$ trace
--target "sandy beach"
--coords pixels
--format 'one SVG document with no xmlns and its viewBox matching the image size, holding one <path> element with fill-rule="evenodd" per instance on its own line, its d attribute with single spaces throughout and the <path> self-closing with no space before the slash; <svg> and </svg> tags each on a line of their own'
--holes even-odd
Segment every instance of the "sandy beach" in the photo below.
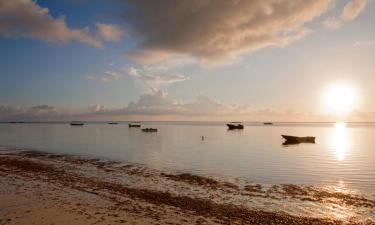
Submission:
<svg viewBox="0 0 375 225">
<path fill-rule="evenodd" d="M 268 186 L 239 180 L 229 181 L 183 173 L 175 174 L 154 170 L 143 166 L 70 155 L 51 154 L 31 151 L 1 151 L 0 156 L 0 224 L 156 224 L 373 224 L 375 204 L 373 199 L 356 194 L 314 187 L 289 184 Z"/>
</svg>

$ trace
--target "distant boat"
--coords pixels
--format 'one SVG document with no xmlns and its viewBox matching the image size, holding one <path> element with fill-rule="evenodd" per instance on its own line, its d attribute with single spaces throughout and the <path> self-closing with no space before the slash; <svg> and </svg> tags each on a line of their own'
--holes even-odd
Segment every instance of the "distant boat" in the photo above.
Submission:
<svg viewBox="0 0 375 225">
<path fill-rule="evenodd" d="M 236 129 L 244 129 L 244 125 L 240 122 L 231 122 L 225 125 L 227 125 L 229 127 L 227 128 L 231 130 Z"/>
<path fill-rule="evenodd" d="M 273 123 L 271 122 L 265 122 L 262 124 L 267 125 L 273 125 Z"/>
<path fill-rule="evenodd" d="M 308 143 L 315 143 L 315 137 L 311 136 L 302 137 L 286 135 L 281 135 L 285 140 L 286 141 L 282 144 L 288 145 L 286 144 L 291 144 Z"/>
<path fill-rule="evenodd" d="M 139 122 L 132 122 L 128 124 L 129 128 L 136 127 L 136 128 L 140 128 L 141 127 L 141 123 Z"/>
<path fill-rule="evenodd" d="M 157 129 L 155 128 L 145 128 L 141 130 L 144 132 L 157 132 Z"/>
<path fill-rule="evenodd" d="M 82 126 L 85 124 L 83 122 L 77 121 L 73 121 L 69 124 L 72 126 Z"/>
<path fill-rule="evenodd" d="M 113 125 L 117 125 L 119 123 L 115 122 L 108 122 L 108 124 Z"/>
</svg>

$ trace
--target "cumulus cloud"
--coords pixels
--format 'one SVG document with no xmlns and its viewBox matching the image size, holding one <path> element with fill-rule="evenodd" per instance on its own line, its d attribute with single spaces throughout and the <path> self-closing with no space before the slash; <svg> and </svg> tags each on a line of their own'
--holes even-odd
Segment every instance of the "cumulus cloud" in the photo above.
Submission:
<svg viewBox="0 0 375 225">
<path fill-rule="evenodd" d="M 226 104 L 212 97 L 205 95 L 198 95 L 191 101 L 184 103 L 183 101 L 171 99 L 165 91 L 155 90 L 152 92 L 141 95 L 137 101 L 131 102 L 126 106 L 117 108 L 107 108 L 102 105 L 89 105 L 86 110 L 75 113 L 60 111 L 49 105 L 38 105 L 30 107 L 25 107 L 9 105 L 0 105 L 0 121 L 37 121 L 60 120 L 75 120 L 80 119 L 87 120 L 91 119 L 124 118 L 134 117 L 152 118 L 162 116 L 172 118 L 176 116 L 183 118 L 195 119 L 204 118 L 211 120 L 223 118 L 232 119 L 237 118 L 254 119 L 279 118 L 298 115 L 294 112 L 289 111 L 285 112 L 279 112 L 267 109 L 263 110 L 253 108 L 246 104 Z"/>
<path fill-rule="evenodd" d="M 250 107 L 247 105 L 231 105 L 225 104 L 209 96 L 200 94 L 192 101 L 184 103 L 183 101 L 173 100 L 169 98 L 167 93 L 159 90 L 153 90 L 153 92 L 144 94 L 135 102 L 131 102 L 125 107 L 117 109 L 108 109 L 100 107 L 100 111 L 98 107 L 91 111 L 98 115 L 173 115 L 196 116 L 207 116 L 230 115 L 242 115 L 250 112 Z"/>
<path fill-rule="evenodd" d="M 345 24 L 343 23 L 349 22 L 355 19 L 364 9 L 367 3 L 367 0 L 350 0 L 344 7 L 339 17 L 332 16 L 328 18 L 322 23 L 325 28 L 327 29 L 334 30 L 340 28 Z"/>
<path fill-rule="evenodd" d="M 254 108 L 247 104 L 226 104 L 214 98 L 204 95 L 198 95 L 194 100 L 185 103 L 181 101 L 174 100 L 168 97 L 167 93 L 160 91 L 154 91 L 154 92 L 141 95 L 137 101 L 131 102 L 126 106 L 117 108 L 107 108 L 102 105 L 89 105 L 86 110 L 75 113 L 60 111 L 49 105 L 41 105 L 29 107 L 24 107 L 9 105 L 0 105 L 0 121 L 47 121 L 51 120 L 55 121 L 62 120 L 104 120 L 115 119 L 119 120 L 138 119 L 142 118 L 146 120 L 150 120 L 163 118 L 167 120 L 175 119 L 180 120 L 225 120 L 262 121 L 331 121 L 336 119 L 330 115 L 319 114 L 316 112 L 308 112 L 298 111 L 293 109 L 277 110 L 266 108 Z M 372 121 L 375 117 L 375 111 L 354 111 L 347 119 L 351 121 Z"/>
<path fill-rule="evenodd" d="M 322 14 L 329 8 L 333 0 L 255 0 L 251 1 L 243 0 L 230 1 L 224 0 L 211 1 L 207 0 L 183 0 L 179 1 L 169 0 L 156 1 L 136 0 L 127 0 L 127 4 L 132 4 L 136 9 L 136 13 L 132 14 L 135 23 L 132 29 L 143 38 L 137 49 L 129 53 L 129 56 L 141 61 L 151 62 L 163 59 L 169 56 L 179 54 L 192 56 L 204 61 L 216 61 L 270 46 L 284 46 L 303 37 L 311 31 L 305 25 Z"/>
<path fill-rule="evenodd" d="M 142 66 L 144 67 L 137 68 L 133 67 L 129 67 L 127 71 L 127 75 L 131 77 L 135 80 L 139 82 L 145 89 L 155 89 L 157 90 L 161 88 L 161 87 L 165 87 L 175 83 L 184 81 L 190 79 L 184 75 L 177 73 L 171 73 L 169 72 L 167 67 L 161 66 Z"/>
<path fill-rule="evenodd" d="M 198 95 L 194 101 L 190 103 L 184 104 L 184 112 L 190 114 L 201 114 L 205 115 L 212 114 L 223 114 L 230 112 L 230 107 L 211 97 L 204 95 Z"/>
<path fill-rule="evenodd" d="M 98 105 L 89 105 L 88 108 L 89 112 L 99 112 L 104 110 L 105 108 L 104 106 L 100 105 L 96 104 Z"/>
<path fill-rule="evenodd" d="M 89 27 L 79 28 L 80 29 L 69 28 L 65 21 L 65 17 L 54 18 L 49 12 L 49 9 L 42 7 L 32 0 L 0 0 L 0 36 L 7 37 L 15 37 L 32 38 L 50 42 L 65 43 L 71 41 L 77 41 L 97 47 L 102 47 L 102 41 L 117 41 L 121 39 L 120 31 L 117 26 L 108 24 L 99 23 L 95 24 L 97 28 L 95 32 L 91 31 Z"/>
</svg>

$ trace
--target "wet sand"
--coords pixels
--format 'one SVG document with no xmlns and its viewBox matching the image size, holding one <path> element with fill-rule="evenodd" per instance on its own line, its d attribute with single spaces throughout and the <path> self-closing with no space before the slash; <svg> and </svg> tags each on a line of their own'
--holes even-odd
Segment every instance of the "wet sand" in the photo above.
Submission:
<svg viewBox="0 0 375 225">
<path fill-rule="evenodd" d="M 241 180 L 229 181 L 211 177 L 205 177 L 186 173 L 176 174 L 155 170 L 139 165 L 68 155 L 62 155 L 28 151 L 2 151 L 0 155 L 0 225 L 5 224 L 370 224 L 374 223 L 375 200 L 367 196 L 324 188 L 291 184 L 270 185 L 268 186 Z"/>
</svg>

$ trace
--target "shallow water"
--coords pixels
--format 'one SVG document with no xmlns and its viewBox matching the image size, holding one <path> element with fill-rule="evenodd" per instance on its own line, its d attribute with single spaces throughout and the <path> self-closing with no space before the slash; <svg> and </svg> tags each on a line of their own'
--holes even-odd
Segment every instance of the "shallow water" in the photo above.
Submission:
<svg viewBox="0 0 375 225">
<path fill-rule="evenodd" d="M 204 175 L 211 175 L 232 178 L 240 177 L 256 182 L 273 184 L 284 183 L 312 184 L 316 185 L 325 184 L 332 184 L 338 187 L 359 189 L 371 193 L 375 188 L 375 126 L 368 124 L 351 124 L 346 126 L 335 126 L 331 124 L 276 124 L 272 126 L 265 126 L 253 123 L 246 124 L 245 129 L 241 131 L 228 131 L 223 123 L 169 122 L 144 122 L 144 126 L 159 128 L 157 133 L 144 133 L 138 128 L 129 128 L 125 122 L 118 125 L 109 125 L 105 123 L 87 123 L 81 127 L 72 127 L 67 123 L 0 124 L 0 146 L 32 149 L 50 152 L 86 155 L 127 162 L 144 164 L 151 168 L 173 171 L 181 171 Z M 302 144 L 290 146 L 283 146 L 281 134 L 305 136 L 309 135 L 316 136 L 316 144 Z M 202 141 L 201 136 L 206 137 Z"/>
</svg>

